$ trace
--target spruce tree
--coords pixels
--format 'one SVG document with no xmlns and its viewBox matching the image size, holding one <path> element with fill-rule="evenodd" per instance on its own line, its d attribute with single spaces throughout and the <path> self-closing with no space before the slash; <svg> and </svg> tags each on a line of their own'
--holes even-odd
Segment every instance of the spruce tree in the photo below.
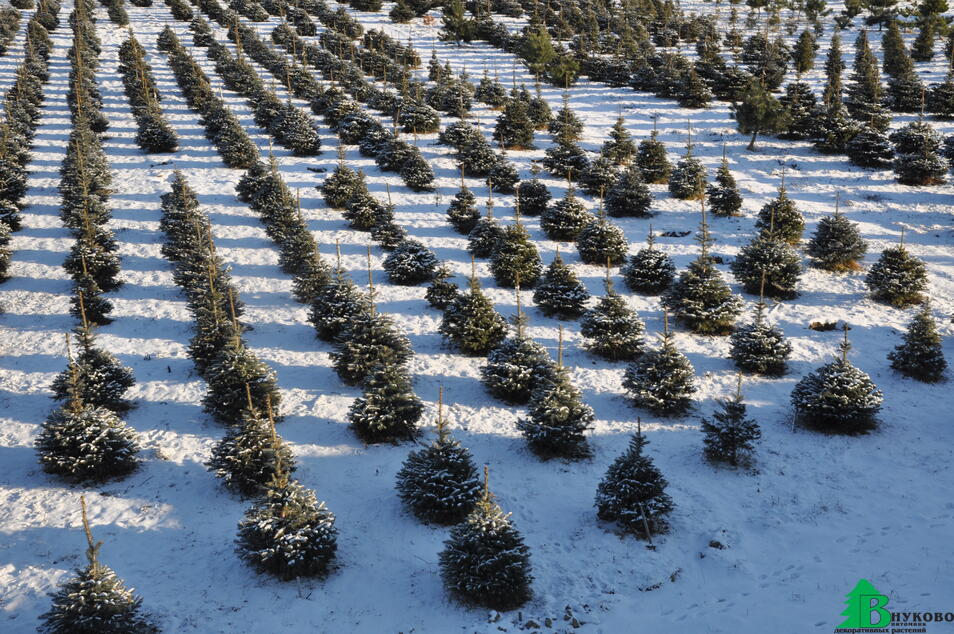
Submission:
<svg viewBox="0 0 954 634">
<path fill-rule="evenodd" d="M 733 332 L 730 338 L 731 345 L 730 356 L 739 370 L 773 376 L 785 374 L 787 360 L 792 351 L 792 345 L 785 338 L 781 329 L 769 323 L 764 316 L 766 307 L 762 296 L 756 305 L 755 316 L 751 323 L 741 325 Z"/>
<path fill-rule="evenodd" d="M 363 384 L 379 365 L 402 365 L 414 355 L 408 338 L 395 324 L 391 317 L 377 311 L 374 302 L 374 287 L 369 290 L 369 304 L 367 308 L 352 317 L 336 339 L 337 349 L 331 356 L 334 369 L 342 381 L 349 385 Z"/>
<path fill-rule="evenodd" d="M 732 398 L 719 401 L 722 409 L 713 415 L 713 419 L 702 419 L 701 426 L 704 436 L 704 454 L 711 461 L 728 463 L 732 468 L 746 464 L 754 451 L 753 443 L 761 437 L 761 431 L 757 422 L 746 416 L 746 406 L 743 401 L 740 375 L 736 392 Z"/>
<path fill-rule="evenodd" d="M 899 246 L 885 248 L 879 258 L 866 275 L 865 283 L 874 299 L 900 308 L 923 301 L 922 291 L 926 290 L 928 281 L 925 263 L 919 258 L 911 254 L 903 245 L 903 233 Z"/>
<path fill-rule="evenodd" d="M 814 65 L 814 58 L 818 48 L 816 42 L 814 33 L 806 29 L 800 35 L 796 43 L 793 55 L 794 68 L 798 74 L 802 74 L 811 70 Z"/>
<path fill-rule="evenodd" d="M 75 331 L 79 341 L 80 349 L 76 360 L 70 359 L 68 367 L 55 378 L 51 386 L 55 400 L 67 401 L 70 397 L 71 385 L 75 374 L 80 397 L 84 403 L 93 407 L 102 407 L 117 413 L 127 412 L 131 405 L 123 396 L 136 382 L 130 369 L 124 366 L 108 351 L 95 347 L 95 334 L 91 326 L 84 318 L 81 324 Z M 81 315 L 86 314 L 80 297 Z"/>
<path fill-rule="evenodd" d="M 468 291 L 461 293 L 445 311 L 443 319 L 439 327 L 439 332 L 462 353 L 472 356 L 486 355 L 504 340 L 507 332 L 505 319 L 495 311 L 492 303 L 481 290 L 476 274 L 472 272 Z"/>
<path fill-rule="evenodd" d="M 85 403 L 82 397 L 78 365 L 73 362 L 72 355 L 68 353 L 71 372 L 69 380 L 69 395 L 66 403 L 52 412 L 43 424 L 35 443 L 41 465 L 45 471 L 73 482 L 99 482 L 126 475 L 138 467 L 138 436 L 113 411 Z"/>
<path fill-rule="evenodd" d="M 796 289 L 801 271 L 801 258 L 791 245 L 776 238 L 771 230 L 756 237 L 748 244 L 742 247 L 729 268 L 747 293 L 762 293 L 774 299 L 793 299 L 798 293 Z"/>
<path fill-rule="evenodd" d="M 695 200 L 704 197 L 707 183 L 706 170 L 702 163 L 692 155 L 691 130 L 687 143 L 685 156 L 678 161 L 669 176 L 668 187 L 670 194 L 675 198 L 682 200 Z"/>
<path fill-rule="evenodd" d="M 564 320 L 575 319 L 582 315 L 586 309 L 585 303 L 589 299 L 590 295 L 573 270 L 565 264 L 558 250 L 556 256 L 546 270 L 542 279 L 537 286 L 533 296 L 534 302 L 546 316 Z"/>
<path fill-rule="evenodd" d="M 709 201 L 709 207 L 714 215 L 724 217 L 740 215 L 740 211 L 743 200 L 735 179 L 730 170 L 726 153 L 725 145 L 723 143 L 723 158 L 716 176 L 714 184 L 709 184 L 706 191 Z"/>
<path fill-rule="evenodd" d="M 420 521 L 442 525 L 456 525 L 469 515 L 480 498 L 481 488 L 471 453 L 450 436 L 442 415 L 442 394 L 438 401 L 437 439 L 422 450 L 410 452 L 397 475 L 396 489 L 403 503 Z"/>
<path fill-rule="evenodd" d="M 802 81 L 792 81 L 786 85 L 785 94 L 780 97 L 779 101 L 785 109 L 788 121 L 787 129 L 779 134 L 780 138 L 801 140 L 811 138 L 816 134 L 817 126 L 816 119 L 818 115 L 816 97 L 809 83 Z"/>
<path fill-rule="evenodd" d="M 647 246 L 641 249 L 635 254 L 631 256 L 628 263 L 621 269 L 621 273 L 628 288 L 635 292 L 651 295 L 657 295 L 668 289 L 675 277 L 676 268 L 672 258 L 655 246 L 655 236 L 651 227 L 647 239 Z"/>
<path fill-rule="evenodd" d="M 613 187 L 620 180 L 620 172 L 616 165 L 608 158 L 601 156 L 592 161 L 579 173 L 578 184 L 583 191 L 588 194 L 601 197 Z"/>
<path fill-rule="evenodd" d="M 565 140 L 573 142 L 579 141 L 582 137 L 583 127 L 583 122 L 570 107 L 568 102 L 569 96 L 566 90 L 563 95 L 563 103 L 562 107 L 553 117 L 547 129 L 553 136 L 555 140 Z"/>
<path fill-rule="evenodd" d="M 680 274 L 662 297 L 663 306 L 696 333 L 713 335 L 726 334 L 732 330 L 736 318 L 741 311 L 742 299 L 732 293 L 708 252 L 712 243 L 703 206 L 701 228 L 697 240 L 701 246 L 700 256 L 689 264 L 688 268 Z"/>
<path fill-rule="evenodd" d="M 341 265 L 339 252 L 338 263 L 333 273 L 332 280 L 320 289 L 313 301 L 308 321 L 315 327 L 317 337 L 325 341 L 333 341 L 354 317 L 367 310 L 368 298 L 357 287 Z"/>
<path fill-rule="evenodd" d="M 423 412 L 423 404 L 413 391 L 409 374 L 402 365 L 393 361 L 384 361 L 372 369 L 364 385 L 363 395 L 355 399 L 348 412 L 348 418 L 352 428 L 361 440 L 367 443 L 395 442 L 412 439 L 417 433 L 417 424 Z"/>
<path fill-rule="evenodd" d="M 330 268 L 323 260 L 319 251 L 317 242 L 313 242 L 313 248 L 300 263 L 300 268 L 293 279 L 292 290 L 293 295 L 297 301 L 303 304 L 310 305 L 319 294 L 322 289 L 332 281 Z"/>
<path fill-rule="evenodd" d="M 842 82 L 842 72 L 845 67 L 841 51 L 841 38 L 837 31 L 832 36 L 829 50 L 825 61 L 826 83 L 822 97 L 822 103 L 829 108 L 841 105 L 843 89 Z"/>
<path fill-rule="evenodd" d="M 813 258 L 818 267 L 829 271 L 838 272 L 859 271 L 860 267 L 859 261 L 867 251 L 867 245 L 861 235 L 857 224 L 850 221 L 839 211 L 837 201 L 835 213 L 820 220 L 813 235 L 806 248 L 806 253 Z"/>
<path fill-rule="evenodd" d="M 882 132 L 886 130 L 890 122 L 890 117 L 884 110 L 882 103 L 884 97 L 879 73 L 877 60 L 870 47 L 867 36 L 867 32 L 863 28 L 855 43 L 855 58 L 852 76 L 847 91 L 846 105 L 849 113 L 857 120 L 866 123 Z"/>
<path fill-rule="evenodd" d="M 894 149 L 887 135 L 878 129 L 870 125 L 864 125 L 847 143 L 844 149 L 851 163 L 862 167 L 882 169 L 892 166 L 895 155 Z"/>
<path fill-rule="evenodd" d="M 942 340 L 928 302 L 924 302 L 909 324 L 907 332 L 903 336 L 903 342 L 898 345 L 887 355 L 892 368 L 905 375 L 924 382 L 934 383 L 943 379 L 947 363 L 943 353 Z"/>
<path fill-rule="evenodd" d="M 504 230 L 499 224 L 493 214 L 493 203 L 492 198 L 487 201 L 487 211 L 486 215 L 478 220 L 468 235 L 468 252 L 474 257 L 489 257 L 492 253 L 502 235 Z"/>
<path fill-rule="evenodd" d="M 561 458 L 573 460 L 584 458 L 591 453 L 584 433 L 592 428 L 595 415 L 591 407 L 582 402 L 582 393 L 570 380 L 569 372 L 562 363 L 563 338 L 561 326 L 557 363 L 553 371 L 552 377 L 536 386 L 532 394 L 526 418 L 518 420 L 517 427 L 524 435 L 531 450 L 541 458 Z"/>
<path fill-rule="evenodd" d="M 665 145 L 658 138 L 658 131 L 656 127 L 656 121 L 654 117 L 654 127 L 649 139 L 644 139 L 638 146 L 635 163 L 640 170 L 646 183 L 653 184 L 663 184 L 668 183 L 672 167 L 668 159 Z"/>
<path fill-rule="evenodd" d="M 622 228 L 608 222 L 601 208 L 599 216 L 583 228 L 577 238 L 576 245 L 581 259 L 584 263 L 599 265 L 603 264 L 620 265 L 625 261 L 629 246 Z"/>
<path fill-rule="evenodd" d="M 476 197 L 463 183 L 462 178 L 461 187 L 455 196 L 450 205 L 447 211 L 448 220 L 457 232 L 466 235 L 472 231 L 480 219 L 480 213 L 476 204 Z"/>
<path fill-rule="evenodd" d="M 945 177 L 949 167 L 948 162 L 938 155 L 941 142 L 941 137 L 930 125 L 919 119 L 892 133 L 889 138 L 895 146 L 896 156 L 893 166 L 898 182 L 907 185 L 928 186 L 942 184 L 946 181 Z"/>
<path fill-rule="evenodd" d="M 515 609 L 528 601 L 532 594 L 532 581 L 529 551 L 520 534 L 513 526 L 509 518 L 495 502 L 489 490 L 486 466 L 483 495 L 463 522 L 453 527 L 439 557 L 442 580 L 447 591 L 465 603 L 497 610 Z"/>
<path fill-rule="evenodd" d="M 950 68 L 943 83 L 932 84 L 926 96 L 926 108 L 929 113 L 938 118 L 948 120 L 954 118 L 954 68 Z"/>
<path fill-rule="evenodd" d="M 504 229 L 490 257 L 490 270 L 498 286 L 510 288 L 520 285 L 527 287 L 533 287 L 540 278 L 543 268 L 538 250 L 525 227 L 520 222 L 519 200 L 514 224 Z"/>
<path fill-rule="evenodd" d="M 668 517 L 675 507 L 672 500 L 665 490 L 668 483 L 643 450 L 648 443 L 641 430 L 641 426 L 638 421 L 637 431 L 631 439 L 626 451 L 613 462 L 598 486 L 595 503 L 600 520 L 616 523 L 620 529 L 641 539 L 652 541 L 653 536 L 665 534 L 669 531 Z"/>
<path fill-rule="evenodd" d="M 528 105 L 525 101 L 518 99 L 509 99 L 498 119 L 492 138 L 504 149 L 511 149 L 526 150 L 533 149 L 533 141 L 534 127 L 529 117 Z"/>
<path fill-rule="evenodd" d="M 585 313 L 580 322 L 580 332 L 586 340 L 586 346 L 589 351 L 611 361 L 632 361 L 643 353 L 645 327 L 636 312 L 627 306 L 625 299 L 615 291 L 608 270 L 605 282 L 606 293 L 599 301 L 596 306 Z"/>
<path fill-rule="evenodd" d="M 779 188 L 777 197 L 763 206 L 759 212 L 755 228 L 764 234 L 771 233 L 774 238 L 784 241 L 794 246 L 801 240 L 805 225 L 804 218 L 794 201 L 789 198 L 785 189 L 784 178 Z"/>
<path fill-rule="evenodd" d="M 623 116 L 619 116 L 616 121 L 609 134 L 609 138 L 604 142 L 601 148 L 601 155 L 610 160 L 617 165 L 628 165 L 633 159 L 636 154 L 637 148 L 624 124 Z"/>
<path fill-rule="evenodd" d="M 356 171 L 344 163 L 343 146 L 339 145 L 339 162 L 332 174 L 328 176 L 318 188 L 328 205 L 337 209 L 344 209 L 348 202 L 359 193 L 366 192 L 365 176 L 362 171 Z"/>
<path fill-rule="evenodd" d="M 850 346 L 847 336 L 848 326 L 844 325 L 844 340 L 840 347 L 842 353 L 832 361 L 802 378 L 793 389 L 791 397 L 797 420 L 802 423 L 828 432 L 839 433 L 853 433 L 873 428 L 877 422 L 875 418 L 883 403 L 883 396 L 866 373 L 852 365 L 846 358 Z"/>
<path fill-rule="evenodd" d="M 557 136 L 555 144 L 546 149 L 544 159 L 540 162 L 553 176 L 571 178 L 574 174 L 578 174 L 587 168 L 589 160 L 586 154 L 576 141 L 562 136 Z"/>
<path fill-rule="evenodd" d="M 289 477 L 287 471 L 280 464 L 276 474 L 266 488 L 264 497 L 252 504 L 238 525 L 236 549 L 240 557 L 259 572 L 272 575 L 283 581 L 304 577 L 324 578 L 329 574 L 337 551 L 337 530 L 334 525 L 335 517 L 316 497 L 315 493 Z"/>
<path fill-rule="evenodd" d="M 393 249 L 384 260 L 383 267 L 387 273 L 389 282 L 397 285 L 412 286 L 429 281 L 434 277 L 439 262 L 435 254 L 428 248 L 418 241 L 411 239 L 405 239 Z"/>
<path fill-rule="evenodd" d="M 616 182 L 605 194 L 604 204 L 609 215 L 615 217 L 648 217 L 652 215 L 651 207 L 653 200 L 652 193 L 643 179 L 643 172 L 637 165 L 631 165 L 621 173 L 619 178 Z"/>
<path fill-rule="evenodd" d="M 135 595 L 134 590 L 126 587 L 113 570 L 99 561 L 99 551 L 103 542 L 94 542 L 87 516 L 85 496 L 81 494 L 82 520 L 88 546 L 86 551 L 87 565 L 84 569 L 77 570 L 75 577 L 62 584 L 52 596 L 52 605 L 49 611 L 40 616 L 41 624 L 37 630 L 47 634 L 130 634 L 158 634 L 160 630 L 151 617 L 142 611 L 142 598 Z"/>
<path fill-rule="evenodd" d="M 659 348 L 646 351 L 637 359 L 629 364 L 624 373 L 623 386 L 629 394 L 635 406 L 647 409 L 658 415 L 665 416 L 673 416 L 685 414 L 691 406 L 692 399 L 691 395 L 696 391 L 694 368 L 686 357 L 676 349 L 673 336 L 668 327 L 668 315 L 665 315 L 662 343 Z"/>
<path fill-rule="evenodd" d="M 280 467 L 294 472 L 295 467 L 294 458 L 290 448 L 276 433 L 273 418 L 256 408 L 248 390 L 246 405 L 243 413 L 241 426 L 231 427 L 224 436 L 212 449 L 211 456 L 206 465 L 217 477 L 221 478 L 225 486 L 241 495 L 251 497 L 263 494 L 267 486 L 278 473 Z"/>
<path fill-rule="evenodd" d="M 447 308 L 458 296 L 460 292 L 457 284 L 449 281 L 453 275 L 448 267 L 446 263 L 439 266 L 429 287 L 425 294 L 425 298 L 429 305 L 440 310 Z"/>
<path fill-rule="evenodd" d="M 934 20 L 925 20 L 922 24 L 920 29 L 918 35 L 912 45 L 911 55 L 914 61 L 921 62 L 927 62 L 934 58 L 935 31 Z"/>
<path fill-rule="evenodd" d="M 575 240 L 583 228 L 593 220 L 593 215 L 587 211 L 583 203 L 576 197 L 574 189 L 570 186 L 563 198 L 547 208 L 541 216 L 540 223 L 541 228 L 550 240 L 561 241 Z"/>
<path fill-rule="evenodd" d="M 262 411 L 277 411 L 281 400 L 273 370 L 256 356 L 237 335 L 226 344 L 206 369 L 204 374 L 207 384 L 207 392 L 203 400 L 203 409 L 222 424 L 233 426 L 241 424 L 244 410 L 247 406 L 247 389 L 251 391 L 253 405 Z"/>
<path fill-rule="evenodd" d="M 552 198 L 552 196 L 546 184 L 539 180 L 535 171 L 532 179 L 521 181 L 518 190 L 518 198 L 520 202 L 520 209 L 522 214 L 528 216 L 538 216 L 545 212 Z"/>
</svg>

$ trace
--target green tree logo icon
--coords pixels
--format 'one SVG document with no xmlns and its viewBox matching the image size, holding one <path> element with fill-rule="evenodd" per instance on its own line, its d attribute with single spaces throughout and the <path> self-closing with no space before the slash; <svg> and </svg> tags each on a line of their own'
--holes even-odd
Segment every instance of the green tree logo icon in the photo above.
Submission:
<svg viewBox="0 0 954 634">
<path fill-rule="evenodd" d="M 840 615 L 847 617 L 838 627 L 844 629 L 879 628 L 889 626 L 891 619 L 891 614 L 885 607 L 888 602 L 888 596 L 881 594 L 867 579 L 860 579 L 851 592 L 847 594 L 846 608 Z"/>
</svg>

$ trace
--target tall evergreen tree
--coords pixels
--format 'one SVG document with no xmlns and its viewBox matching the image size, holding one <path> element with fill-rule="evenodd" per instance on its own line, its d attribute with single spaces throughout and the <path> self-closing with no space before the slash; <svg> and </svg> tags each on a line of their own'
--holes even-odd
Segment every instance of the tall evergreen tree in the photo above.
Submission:
<svg viewBox="0 0 954 634">
<path fill-rule="evenodd" d="M 85 496 L 81 494 L 82 520 L 88 546 L 86 551 L 87 567 L 76 571 L 76 576 L 63 584 L 52 597 L 52 605 L 49 611 L 42 615 L 39 631 L 49 634 L 78 634 L 83 633 L 120 634 L 130 633 L 143 634 L 157 634 L 160 630 L 151 617 L 142 611 L 142 598 L 135 595 L 134 590 L 126 587 L 113 570 L 99 561 L 99 551 L 103 542 L 94 542 L 88 521 Z"/>
<path fill-rule="evenodd" d="M 598 486 L 595 503 L 598 517 L 602 520 L 616 523 L 624 531 L 642 539 L 652 540 L 652 537 L 668 533 L 669 529 L 668 517 L 674 509 L 674 503 L 665 490 L 668 483 L 643 450 L 648 441 L 641 432 L 641 424 L 630 441 L 626 451 L 613 462 Z"/>
<path fill-rule="evenodd" d="M 760 79 L 753 78 L 750 82 L 739 103 L 733 107 L 733 112 L 740 134 L 752 134 L 747 149 L 754 152 L 757 138 L 760 133 L 767 134 L 783 132 L 787 129 L 789 123 L 788 114 L 785 107 L 771 93 Z"/>
<path fill-rule="evenodd" d="M 754 450 L 753 443 L 761 437 L 761 431 L 757 422 L 746 417 L 746 407 L 743 401 L 740 375 L 736 392 L 732 399 L 721 400 L 721 410 L 715 413 L 712 419 L 702 419 L 701 426 L 704 436 L 704 452 L 707 458 L 716 462 L 725 462 L 734 467 L 744 464 L 749 460 Z"/>
<path fill-rule="evenodd" d="M 438 402 L 437 437 L 435 441 L 423 449 L 410 452 L 397 475 L 396 489 L 403 503 L 423 522 L 444 525 L 457 525 L 470 514 L 481 495 L 481 488 L 471 453 L 450 436 L 442 415 L 442 392 Z"/>
<path fill-rule="evenodd" d="M 891 367 L 905 375 L 921 381 L 933 383 L 942 380 L 947 363 L 943 353 L 942 340 L 928 302 L 924 302 L 909 324 L 907 332 L 903 336 L 903 341 L 888 354 L 888 359 L 891 363 Z"/>
<path fill-rule="evenodd" d="M 842 74 L 845 64 L 842 58 L 841 45 L 841 38 L 837 31 L 832 36 L 829 50 L 825 61 L 826 83 L 822 97 L 822 103 L 826 106 L 830 107 L 841 104 L 843 91 Z"/>
<path fill-rule="evenodd" d="M 453 595 L 467 603 L 497 610 L 515 609 L 528 601 L 532 594 L 532 580 L 529 550 L 520 534 L 513 526 L 509 518 L 494 501 L 487 482 L 486 466 L 483 495 L 466 519 L 452 529 L 439 558 L 442 578 L 445 588 Z"/>
<path fill-rule="evenodd" d="M 811 70 L 814 65 L 814 60 L 818 47 L 814 33 L 806 28 L 800 35 L 796 43 L 793 55 L 794 68 L 798 74 L 802 74 Z"/>
<path fill-rule="evenodd" d="M 862 29 L 855 43 L 855 57 L 852 76 L 848 86 L 845 104 L 851 116 L 860 121 L 867 123 L 878 130 L 885 131 L 890 123 L 890 117 L 884 110 L 882 105 L 883 93 L 877 61 L 870 47 L 866 30 Z"/>
</svg>

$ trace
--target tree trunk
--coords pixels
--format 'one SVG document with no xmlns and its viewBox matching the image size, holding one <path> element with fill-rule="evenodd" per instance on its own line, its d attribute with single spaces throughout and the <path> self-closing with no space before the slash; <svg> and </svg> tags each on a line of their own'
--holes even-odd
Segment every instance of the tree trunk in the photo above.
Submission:
<svg viewBox="0 0 954 634">
<path fill-rule="evenodd" d="M 755 151 L 756 148 L 755 145 L 756 140 L 758 132 L 756 131 L 757 132 L 753 132 L 750 142 L 747 147 L 747 150 L 751 151 Z"/>
</svg>

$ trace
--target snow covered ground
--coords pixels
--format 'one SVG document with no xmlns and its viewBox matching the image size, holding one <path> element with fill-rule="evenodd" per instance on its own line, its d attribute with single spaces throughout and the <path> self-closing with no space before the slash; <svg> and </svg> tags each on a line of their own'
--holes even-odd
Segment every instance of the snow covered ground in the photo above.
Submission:
<svg viewBox="0 0 954 634">
<path fill-rule="evenodd" d="M 424 303 L 424 288 L 388 285 L 378 247 L 371 255 L 379 309 L 391 314 L 413 342 L 415 389 L 428 404 L 423 442 L 429 442 L 439 385 L 444 387 L 446 416 L 454 435 L 491 469 L 491 487 L 532 550 L 535 599 L 521 610 L 499 616 L 459 606 L 445 597 L 436 562 L 447 530 L 425 527 L 403 512 L 392 485 L 410 446 L 363 446 L 346 426 L 346 412 L 359 390 L 343 386 L 330 366 L 330 345 L 317 341 L 257 217 L 233 196 L 241 171 L 225 169 L 176 85 L 154 36 L 168 23 L 189 43 L 186 24 L 173 21 L 165 4 L 149 8 L 127 6 L 135 32 L 145 48 L 182 148 L 172 156 L 145 156 L 134 143 L 135 126 L 116 69 L 118 47 L 126 35 L 97 9 L 103 51 L 98 78 L 111 124 L 105 145 L 114 172 L 113 228 L 120 243 L 124 285 L 113 297 L 115 322 L 101 329 L 100 342 L 136 372 L 135 408 L 126 419 L 147 444 L 142 468 L 126 480 L 97 487 L 88 496 L 94 535 L 105 542 L 101 557 L 134 587 L 167 632 L 488 632 L 530 630 L 584 632 L 829 632 L 839 623 L 845 595 L 862 576 L 890 597 L 891 610 L 954 611 L 952 402 L 947 384 L 920 384 L 891 372 L 886 359 L 912 314 L 867 300 L 862 274 L 838 276 L 805 267 L 797 299 L 771 306 L 769 314 L 795 346 L 788 376 L 744 379 L 745 402 L 764 430 L 755 467 L 746 473 L 715 469 L 702 459 L 698 421 L 735 388 L 727 340 L 677 332 L 676 343 L 696 367 L 699 388 L 692 416 L 660 420 L 627 405 L 621 385 L 623 366 L 596 359 L 582 349 L 578 322 L 566 322 L 565 362 L 597 415 L 592 458 L 581 463 L 541 462 L 530 453 L 514 424 L 523 412 L 490 399 L 478 382 L 481 360 L 459 356 L 440 344 L 440 314 Z M 234 528 L 248 504 L 229 495 L 202 465 L 223 430 L 201 412 L 203 386 L 185 353 L 191 319 L 159 249 L 159 197 L 176 167 L 184 171 L 213 223 L 216 243 L 245 302 L 249 346 L 277 371 L 287 417 L 279 431 L 296 452 L 299 479 L 337 514 L 340 567 L 324 582 L 281 583 L 251 572 L 233 553 Z M 68 130 L 68 1 L 63 7 L 31 172 L 24 229 L 13 236 L 11 278 L 0 287 L 0 632 L 33 632 L 51 590 L 84 560 L 78 487 L 66 486 L 42 472 L 31 444 L 51 407 L 49 383 L 65 364 L 63 334 L 75 325 L 68 313 L 69 281 L 61 266 L 72 240 L 58 219 L 58 171 Z M 785 165 L 786 187 L 809 221 L 806 236 L 834 207 L 835 192 L 869 244 L 866 267 L 905 230 L 905 244 L 928 264 L 934 310 L 939 315 L 948 359 L 954 361 L 954 236 L 950 227 L 954 186 L 920 188 L 897 185 L 891 172 L 856 169 L 842 157 L 820 155 L 805 143 L 764 138 L 757 153 L 747 152 L 724 103 L 696 112 L 644 94 L 583 81 L 570 89 L 570 104 L 586 123 L 583 147 L 596 152 L 620 110 L 637 141 L 649 135 L 654 111 L 673 160 L 684 152 L 686 122 L 691 120 L 695 152 L 715 174 L 724 140 L 745 200 L 743 218 L 713 219 L 714 253 L 730 259 L 753 234 L 754 215 L 775 193 Z M 793 428 L 788 396 L 796 380 L 834 355 L 842 333 L 808 330 L 813 320 L 845 320 L 851 328 L 851 361 L 870 374 L 886 396 L 879 430 L 864 437 L 833 437 Z M 676 506 L 670 535 L 657 540 L 655 551 L 598 523 L 593 506 L 596 485 L 635 429 L 638 414 Z M 451 264 L 461 284 L 471 268 L 465 239 L 453 232 L 443 214 L 459 183 L 456 161 L 432 134 L 416 140 L 438 177 L 438 193 L 415 193 L 350 147 L 347 161 L 366 170 L 371 191 L 382 198 L 388 183 L 400 224 Z M 354 231 L 313 189 L 335 165 L 334 134 L 322 126 L 325 151 L 318 158 L 297 158 L 277 146 L 273 149 L 289 187 L 300 188 L 304 214 L 327 259 L 340 240 L 345 264 L 359 282 L 365 280 L 367 235 Z M 357 14 L 365 26 L 381 26 L 403 42 L 409 37 L 426 62 L 431 50 L 477 80 L 485 68 L 499 69 L 502 80 L 532 81 L 510 55 L 479 42 L 459 48 L 437 41 L 437 26 L 390 24 L 383 15 Z M 618 220 L 635 252 L 653 224 L 655 231 L 696 230 L 699 206 L 670 198 L 664 186 L 654 186 L 656 218 Z M 556 354 L 558 323 L 530 307 L 528 332 Z M 502 314 L 515 313 L 514 291 L 496 288 L 485 261 L 476 264 L 480 280 Z M 241 96 L 221 90 L 266 156 L 270 145 Z M 603 268 L 581 264 L 571 244 L 560 248 L 596 297 L 602 292 Z M 663 327 L 658 299 L 626 294 L 652 333 Z M 659 240 L 682 269 L 698 252 L 691 236 Z M 537 132 L 537 150 L 508 153 L 526 176 L 551 139 Z M 545 238 L 535 217 L 525 223 L 548 264 L 560 245 Z M 20 57 L 15 43 L 0 61 L 0 86 L 7 88 Z M 946 63 L 941 56 L 918 67 L 927 79 L 940 80 Z M 512 197 L 496 197 L 495 217 L 512 219 Z M 222 84 L 202 49 L 192 50 L 218 90 Z M 820 86 L 827 33 L 809 80 Z M 495 113 L 475 107 L 482 129 L 492 132 Z M 544 93 L 555 111 L 563 91 L 545 86 Z M 566 185 L 547 175 L 554 197 L 562 196 Z M 467 183 L 482 202 L 487 190 L 474 178 Z M 851 62 L 853 32 L 843 38 L 846 61 Z M 948 135 L 954 123 L 931 122 Z M 747 320 L 756 298 L 745 294 Z"/>
</svg>

